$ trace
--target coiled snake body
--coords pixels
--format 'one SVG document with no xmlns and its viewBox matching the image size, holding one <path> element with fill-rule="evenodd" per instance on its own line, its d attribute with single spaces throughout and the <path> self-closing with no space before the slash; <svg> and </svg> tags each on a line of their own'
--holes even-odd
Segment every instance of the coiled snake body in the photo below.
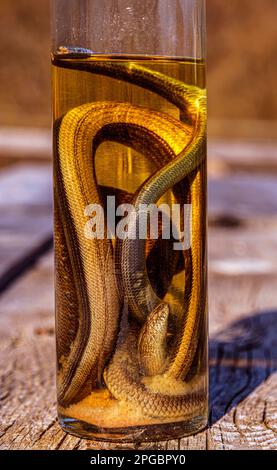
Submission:
<svg viewBox="0 0 277 470">
<path fill-rule="evenodd" d="M 57 284 L 63 301 L 57 315 L 59 362 L 58 385 L 59 402 L 65 406 L 90 393 L 91 389 L 103 379 L 114 398 L 128 402 L 141 409 L 144 415 L 156 417 L 183 417 L 202 405 L 202 391 L 187 393 L 167 393 L 150 387 L 144 377 L 155 377 L 166 382 L 183 380 L 189 372 L 197 349 L 201 309 L 200 293 L 201 285 L 201 196 L 202 177 L 199 168 L 205 152 L 206 126 L 206 98 L 205 91 L 139 65 L 109 61 L 81 60 L 63 61 L 64 67 L 105 75 L 132 83 L 157 93 L 178 107 L 184 122 L 163 113 L 126 103 L 108 102 L 97 102 L 85 104 L 72 109 L 61 118 L 55 126 L 57 153 L 55 174 L 56 216 L 56 260 L 64 274 Z M 110 239 L 88 239 L 83 235 L 87 218 L 84 208 L 92 203 L 104 204 L 96 179 L 94 158 L 97 147 L 105 140 L 117 141 L 147 155 L 155 163 L 157 170 L 138 189 L 132 200 L 135 210 L 128 229 L 136 235 L 137 219 L 140 214 L 140 204 L 155 204 L 166 191 L 173 188 L 186 177 L 190 177 L 190 195 L 193 208 L 191 238 L 191 277 L 189 297 L 181 325 L 175 333 L 174 345 L 168 348 L 167 337 L 170 327 L 171 306 L 158 297 L 151 284 L 146 269 L 145 241 L 136 237 L 117 240 L 115 251 Z M 131 317 L 131 325 L 127 331 L 121 314 L 124 303 Z M 70 286 L 73 278 L 74 289 Z"/>
</svg>

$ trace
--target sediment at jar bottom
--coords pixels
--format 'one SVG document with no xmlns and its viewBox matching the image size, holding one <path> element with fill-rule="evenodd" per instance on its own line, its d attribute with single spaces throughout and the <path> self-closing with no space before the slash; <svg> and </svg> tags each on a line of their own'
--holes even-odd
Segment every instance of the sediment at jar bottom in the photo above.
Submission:
<svg viewBox="0 0 277 470">
<path fill-rule="evenodd" d="M 139 328 L 133 321 L 130 326 L 126 320 L 121 323 L 120 332 L 116 347 L 116 351 L 104 372 L 104 382 L 100 388 L 92 390 L 90 394 L 76 403 L 66 406 L 59 406 L 59 414 L 81 421 L 89 423 L 100 428 L 122 428 L 132 426 L 140 426 L 189 421 L 197 416 L 205 418 L 207 411 L 207 385 L 205 372 L 197 370 L 196 365 L 190 381 L 186 382 L 182 380 L 173 378 L 163 374 L 147 376 L 139 364 L 139 357 L 137 344 L 139 336 Z"/>
</svg>

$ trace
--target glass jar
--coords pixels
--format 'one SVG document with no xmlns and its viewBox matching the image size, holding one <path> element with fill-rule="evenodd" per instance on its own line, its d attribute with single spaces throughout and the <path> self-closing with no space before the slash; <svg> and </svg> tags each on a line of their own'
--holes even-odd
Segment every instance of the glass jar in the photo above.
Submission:
<svg viewBox="0 0 277 470">
<path fill-rule="evenodd" d="M 206 232 L 206 102 L 205 79 L 205 1 L 200 0 L 53 0 L 52 83 L 53 87 L 54 149 L 54 211 L 57 371 L 58 420 L 64 430 L 79 436 L 118 441 L 154 440 L 184 436 L 201 430 L 207 424 L 207 293 Z"/>
</svg>

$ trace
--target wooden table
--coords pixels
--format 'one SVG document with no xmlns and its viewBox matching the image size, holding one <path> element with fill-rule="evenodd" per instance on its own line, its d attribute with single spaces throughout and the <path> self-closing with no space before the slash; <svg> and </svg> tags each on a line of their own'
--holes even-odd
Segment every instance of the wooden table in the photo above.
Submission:
<svg viewBox="0 0 277 470">
<path fill-rule="evenodd" d="M 234 143 L 217 141 L 210 144 L 209 199 L 209 280 L 210 326 L 210 425 L 207 430 L 191 437 L 165 442 L 140 443 L 135 449 L 277 449 L 277 260 L 277 146 L 272 144 Z M 30 163 L 23 162 L 3 167 L 0 173 L 0 287 L 2 294 L 0 301 L 0 361 L 1 375 L 0 398 L 1 408 L 0 449 L 107 449 L 132 448 L 131 444 L 109 444 L 80 439 L 64 433 L 56 422 L 53 275 L 53 258 L 51 244 L 51 168 L 48 162 Z"/>
</svg>

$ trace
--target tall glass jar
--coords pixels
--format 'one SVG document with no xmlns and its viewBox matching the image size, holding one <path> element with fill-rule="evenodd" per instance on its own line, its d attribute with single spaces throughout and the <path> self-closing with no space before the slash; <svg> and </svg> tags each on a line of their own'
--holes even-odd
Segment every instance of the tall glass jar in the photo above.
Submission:
<svg viewBox="0 0 277 470">
<path fill-rule="evenodd" d="M 57 370 L 58 415 L 62 429 L 79 436 L 118 441 L 154 440 L 184 436 L 201 430 L 207 423 L 207 355 L 206 174 L 205 15 L 205 0 L 53 0 L 53 40 L 52 57 L 53 79 L 55 255 Z"/>
</svg>

